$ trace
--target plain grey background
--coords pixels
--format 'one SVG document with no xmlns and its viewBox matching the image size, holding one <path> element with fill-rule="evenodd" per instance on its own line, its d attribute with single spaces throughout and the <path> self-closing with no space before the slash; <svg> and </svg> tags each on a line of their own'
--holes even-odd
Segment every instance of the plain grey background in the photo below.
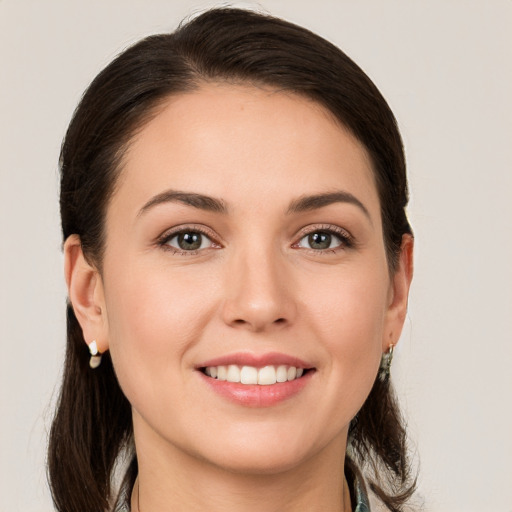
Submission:
<svg viewBox="0 0 512 512">
<path fill-rule="evenodd" d="M 504 0 L 479 1 L 459 0 L 382 0 L 350 1 L 262 0 L 260 8 L 310 28 L 340 46 L 371 76 L 388 100 L 399 121 L 407 152 L 411 190 L 410 218 L 416 234 L 416 268 L 407 323 L 392 370 L 420 462 L 420 489 L 429 512 L 512 511 L 512 228 L 512 2 Z M 47 432 L 63 359 L 65 334 L 64 317 L 65 292 L 60 247 L 57 162 L 60 143 L 73 110 L 87 84 L 120 50 L 144 35 L 173 30 L 181 19 L 219 2 L 116 0 L 61 1 L 0 0 L 0 337 L 1 347 L 0 398 L 0 512 L 36 512 L 52 510 L 46 485 L 44 463 Z M 234 2 L 230 5 L 258 7 L 254 2 Z"/>
</svg>

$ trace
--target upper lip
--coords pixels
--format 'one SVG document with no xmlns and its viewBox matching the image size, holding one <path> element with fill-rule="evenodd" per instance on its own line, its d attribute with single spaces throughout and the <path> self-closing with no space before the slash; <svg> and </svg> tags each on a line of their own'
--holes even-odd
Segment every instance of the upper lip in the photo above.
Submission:
<svg viewBox="0 0 512 512">
<path fill-rule="evenodd" d="M 278 366 L 283 365 L 306 369 L 313 368 L 313 365 L 297 357 L 285 354 L 274 352 L 258 354 L 239 352 L 218 357 L 203 362 L 196 366 L 197 369 L 208 367 L 233 365 L 244 366 L 249 366 L 259 368 L 272 365 Z"/>
</svg>

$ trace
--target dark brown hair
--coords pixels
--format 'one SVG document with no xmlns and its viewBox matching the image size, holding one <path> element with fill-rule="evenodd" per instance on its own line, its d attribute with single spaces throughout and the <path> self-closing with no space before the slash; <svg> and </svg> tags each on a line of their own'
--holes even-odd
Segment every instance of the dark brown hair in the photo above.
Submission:
<svg viewBox="0 0 512 512">
<path fill-rule="evenodd" d="M 214 9 L 201 15 L 169 34 L 150 36 L 123 52 L 96 77 L 85 93 L 73 116 L 61 149 L 61 215 L 64 241 L 72 234 L 79 234 L 85 257 L 100 270 L 105 243 L 104 220 L 110 197 L 114 193 L 123 154 L 135 132 L 146 123 L 168 96 L 192 90 L 211 80 L 265 86 L 302 95 L 321 104 L 365 146 L 371 158 L 380 201 L 385 242 L 390 272 L 395 271 L 403 234 L 412 232 L 405 213 L 408 196 L 402 141 L 393 114 L 377 88 L 359 67 L 335 46 L 305 29 L 279 19 L 240 9 Z M 82 332 L 69 302 L 67 308 L 67 347 L 62 386 L 56 413 L 51 429 L 48 454 L 49 480 L 55 506 L 60 512 L 111 511 L 118 496 L 129 495 L 137 473 L 137 463 L 134 451 L 130 404 L 120 390 L 108 352 L 104 355 L 102 365 L 93 372 L 88 365 L 89 356 Z M 373 389 L 350 427 L 349 448 L 351 456 L 369 475 L 371 487 L 391 511 L 401 511 L 415 488 L 410 478 L 404 425 L 389 381 L 376 379 Z M 123 482 L 117 486 L 114 477 L 121 461 L 125 461 Z"/>
</svg>

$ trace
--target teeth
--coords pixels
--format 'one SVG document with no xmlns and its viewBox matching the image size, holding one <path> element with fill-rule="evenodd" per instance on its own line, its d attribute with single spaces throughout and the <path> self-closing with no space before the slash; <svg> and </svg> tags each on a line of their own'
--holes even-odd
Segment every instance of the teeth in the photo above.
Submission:
<svg viewBox="0 0 512 512">
<path fill-rule="evenodd" d="M 219 380 L 226 381 L 227 379 L 227 370 L 226 366 L 218 366 L 217 369 L 217 379 Z M 211 370 L 210 368 L 210 373 L 212 373 Z"/>
<path fill-rule="evenodd" d="M 276 371 L 274 366 L 267 366 L 262 368 L 258 372 L 258 384 L 263 385 L 271 385 L 277 383 L 276 375 Z"/>
<path fill-rule="evenodd" d="M 240 382 L 240 378 L 241 372 L 239 367 L 235 365 L 229 365 L 227 371 L 226 381 L 236 383 Z"/>
<path fill-rule="evenodd" d="M 259 369 L 255 367 L 247 366 L 240 367 L 236 365 L 230 365 L 226 366 L 213 366 L 205 368 L 205 374 L 213 378 L 224 381 L 252 385 L 256 384 L 263 385 L 272 385 L 277 383 L 281 383 L 294 380 L 300 378 L 304 372 L 304 368 L 297 368 L 292 366 L 280 365 L 276 367 L 271 365 Z"/>
<path fill-rule="evenodd" d="M 240 372 L 240 382 L 243 384 L 257 384 L 258 382 L 258 371 L 255 367 L 243 366 Z"/>
<path fill-rule="evenodd" d="M 287 375 L 287 367 L 282 365 L 278 367 L 276 371 L 276 378 L 277 382 L 285 382 L 288 380 Z"/>
</svg>

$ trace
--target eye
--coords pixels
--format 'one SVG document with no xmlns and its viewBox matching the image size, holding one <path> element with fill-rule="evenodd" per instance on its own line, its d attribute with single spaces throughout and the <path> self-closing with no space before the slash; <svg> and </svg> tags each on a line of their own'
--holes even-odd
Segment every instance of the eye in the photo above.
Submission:
<svg viewBox="0 0 512 512">
<path fill-rule="evenodd" d="M 215 245 L 211 238 L 202 231 L 195 229 L 183 229 L 183 230 L 165 235 L 158 243 L 164 248 L 172 250 L 176 253 L 186 254 L 185 253 L 194 254 L 200 250 L 214 247 Z"/>
<path fill-rule="evenodd" d="M 319 250 L 331 249 L 337 247 L 341 245 L 341 241 L 335 236 L 330 233 L 326 232 L 315 232 L 309 234 L 301 239 L 298 244 L 299 247 L 304 247 L 312 249 Z"/>
<path fill-rule="evenodd" d="M 351 246 L 351 236 L 343 230 L 339 229 L 330 228 L 328 229 L 319 229 L 310 232 L 301 238 L 295 247 L 300 247 L 316 251 L 322 251 L 329 250 L 334 251 L 341 247 L 347 248 Z"/>
</svg>

